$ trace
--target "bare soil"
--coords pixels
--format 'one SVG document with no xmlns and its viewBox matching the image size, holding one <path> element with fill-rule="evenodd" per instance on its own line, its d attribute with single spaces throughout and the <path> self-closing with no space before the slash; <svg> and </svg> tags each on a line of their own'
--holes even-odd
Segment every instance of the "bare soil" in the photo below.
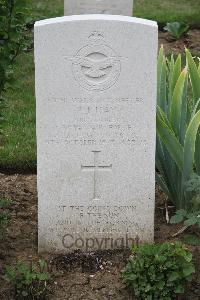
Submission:
<svg viewBox="0 0 200 300">
<path fill-rule="evenodd" d="M 121 281 L 121 271 L 124 267 L 130 254 L 129 250 L 118 250 L 114 251 L 108 251 L 85 254 L 77 252 L 67 255 L 54 256 L 47 254 L 41 257 L 47 260 L 53 281 L 52 288 L 52 293 L 49 297 L 50 300 L 113 300 L 122 300 L 137 299 L 132 296 L 130 296 Z M 15 264 L 19 260 L 29 262 L 33 261 L 37 262 L 40 257 L 37 252 L 37 202 L 36 175 L 6 175 L 0 174 L 0 197 L 12 200 L 10 211 L 12 221 L 7 230 L 6 236 L 4 240 L 0 242 L 0 300 L 12 300 L 11 289 L 9 285 L 3 278 L 5 265 Z M 178 231 L 179 226 L 175 225 L 168 225 L 165 220 L 164 195 L 157 188 L 156 195 L 155 236 L 155 241 L 158 242 L 173 240 L 172 234 Z M 200 300 L 200 280 L 199 276 L 200 268 L 200 247 L 189 247 L 193 253 L 196 266 L 196 275 L 193 281 L 188 288 L 186 294 L 179 299 L 192 300 Z"/>
<path fill-rule="evenodd" d="M 185 47 L 189 49 L 190 49 L 191 52 L 195 54 L 200 55 L 200 30 L 198 29 L 191 29 L 193 30 L 189 30 L 187 34 L 180 39 L 176 41 L 177 40 L 172 39 L 171 35 L 167 32 L 161 31 L 159 31 L 159 49 L 162 44 L 164 47 L 166 55 L 167 54 L 173 53 L 177 54 L 181 52 L 184 52 Z"/>
</svg>

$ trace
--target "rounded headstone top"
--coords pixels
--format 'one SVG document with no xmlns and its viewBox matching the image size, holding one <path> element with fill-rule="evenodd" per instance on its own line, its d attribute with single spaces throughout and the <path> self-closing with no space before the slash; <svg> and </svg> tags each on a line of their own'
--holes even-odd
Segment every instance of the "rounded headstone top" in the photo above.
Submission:
<svg viewBox="0 0 200 300">
<path fill-rule="evenodd" d="M 113 21 L 126 22 L 138 24 L 151 26 L 153 27 L 157 27 L 157 22 L 150 20 L 140 18 L 132 17 L 117 15 L 109 15 L 95 14 L 91 14 L 89 15 L 76 15 L 60 17 L 42 20 L 35 23 L 35 27 L 47 25 L 57 24 L 61 23 L 70 22 L 75 21 L 73 22 L 80 21 L 99 21 Z"/>
</svg>

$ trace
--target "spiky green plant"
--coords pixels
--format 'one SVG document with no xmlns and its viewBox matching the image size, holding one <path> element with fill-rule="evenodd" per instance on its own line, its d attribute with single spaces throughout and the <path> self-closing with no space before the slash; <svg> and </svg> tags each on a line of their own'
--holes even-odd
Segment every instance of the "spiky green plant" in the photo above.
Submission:
<svg viewBox="0 0 200 300">
<path fill-rule="evenodd" d="M 186 67 L 182 70 L 181 54 L 175 61 L 173 56 L 168 60 L 164 54 L 163 48 L 161 48 L 159 53 L 158 62 L 158 79 L 157 102 L 157 138 L 156 161 L 156 167 L 159 172 L 157 175 L 157 182 L 168 197 L 173 202 L 177 209 L 188 209 L 191 204 L 191 193 L 187 191 L 186 184 L 194 173 L 200 174 L 200 132 L 199 128 L 200 122 L 200 66 L 197 65 L 192 57 L 190 52 L 186 49 Z"/>
</svg>

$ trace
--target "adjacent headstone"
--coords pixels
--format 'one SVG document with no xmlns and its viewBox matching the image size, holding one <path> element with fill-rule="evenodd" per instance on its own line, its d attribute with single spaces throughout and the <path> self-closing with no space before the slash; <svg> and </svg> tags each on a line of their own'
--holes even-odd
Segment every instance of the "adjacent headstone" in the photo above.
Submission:
<svg viewBox="0 0 200 300">
<path fill-rule="evenodd" d="M 35 31 L 36 96 L 37 100 L 37 134 L 39 218 L 39 251 L 66 252 L 78 249 L 85 251 L 125 247 L 135 242 L 151 242 L 154 234 L 155 151 L 156 73 L 157 37 L 157 26 L 155 22 L 129 17 L 101 15 L 85 15 L 58 18 L 36 22 Z"/>
<path fill-rule="evenodd" d="M 64 9 L 65 15 L 69 15 L 90 14 L 106 14 L 121 15 L 132 16 L 133 10 L 133 0 L 65 0 Z"/>
</svg>

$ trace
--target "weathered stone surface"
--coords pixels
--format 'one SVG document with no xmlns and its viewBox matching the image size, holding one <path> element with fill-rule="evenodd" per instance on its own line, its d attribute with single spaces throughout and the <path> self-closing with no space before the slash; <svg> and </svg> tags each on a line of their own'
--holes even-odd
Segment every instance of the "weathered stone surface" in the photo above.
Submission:
<svg viewBox="0 0 200 300">
<path fill-rule="evenodd" d="M 65 0 L 65 5 L 64 7 L 65 15 L 70 15 L 89 14 L 106 14 L 121 15 L 132 16 L 133 10 L 133 0 Z"/>
<path fill-rule="evenodd" d="M 129 17 L 101 15 L 84 15 L 58 18 L 36 22 L 35 29 L 35 56 L 36 78 L 37 118 L 38 184 L 39 210 L 39 251 L 66 252 L 79 248 L 88 251 L 99 249 L 116 248 L 130 244 L 133 240 L 152 241 L 154 229 L 155 147 L 156 75 L 157 27 L 155 22 Z"/>
</svg>

